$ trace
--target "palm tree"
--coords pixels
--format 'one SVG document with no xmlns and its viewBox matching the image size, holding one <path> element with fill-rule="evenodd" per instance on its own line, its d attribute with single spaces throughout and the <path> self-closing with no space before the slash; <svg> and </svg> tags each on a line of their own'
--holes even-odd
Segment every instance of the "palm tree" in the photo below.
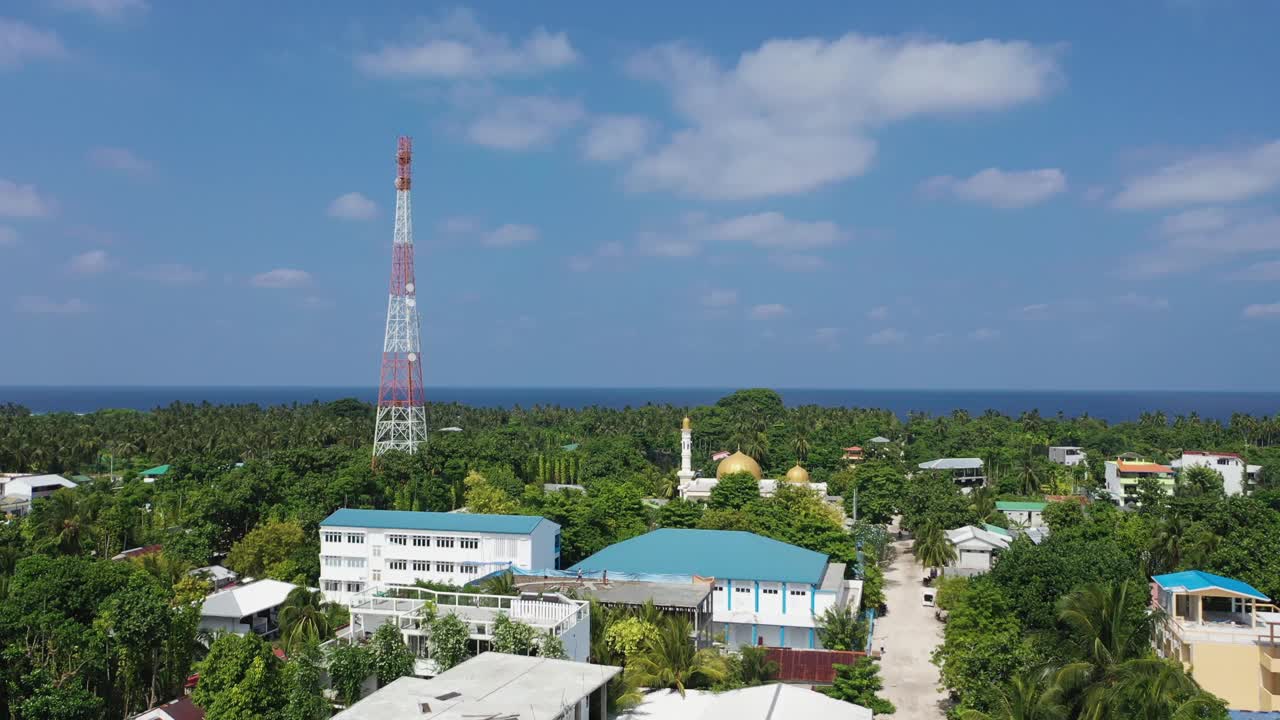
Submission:
<svg viewBox="0 0 1280 720">
<path fill-rule="evenodd" d="M 290 592 L 281 606 L 278 615 L 281 639 L 287 651 L 309 641 L 319 642 L 326 638 L 331 631 L 330 618 L 327 607 L 330 604 L 325 602 L 320 592 L 299 587 Z"/>
<path fill-rule="evenodd" d="M 1188 524 L 1182 516 L 1172 515 L 1161 519 L 1153 535 L 1151 552 L 1157 566 L 1154 570 L 1165 572 L 1176 570 L 1181 564 L 1184 555 L 1188 532 Z"/>
<path fill-rule="evenodd" d="M 802 428 L 797 430 L 792 441 L 792 447 L 797 457 L 797 462 L 803 462 L 807 460 L 807 456 L 810 449 L 810 443 L 807 429 Z"/>
<path fill-rule="evenodd" d="M 917 535 L 913 547 L 913 552 L 921 565 L 928 569 L 945 567 L 956 560 L 957 555 L 955 547 L 948 541 L 942 528 L 934 522 L 930 521 L 925 524 Z"/>
<path fill-rule="evenodd" d="M 1059 690 L 1054 683 L 1052 668 L 1016 675 L 1002 688 L 998 708 L 992 713 L 986 713 L 975 710 L 963 710 L 959 716 L 960 720 L 1064 720 L 1068 717 L 1067 709 L 1061 702 Z"/>
<path fill-rule="evenodd" d="M 979 522 L 987 523 L 999 513 L 996 507 L 996 493 L 994 488 L 990 486 L 983 486 L 973 490 L 969 497 L 970 501 L 969 509 L 975 513 Z"/>
<path fill-rule="evenodd" d="M 1108 709 L 1114 701 L 1114 691 L 1122 679 L 1131 686 L 1139 677 L 1149 676 L 1163 663 L 1150 657 L 1152 633 L 1160 618 L 1157 613 L 1135 612 L 1134 603 L 1140 603 L 1145 595 L 1134 583 L 1124 582 L 1106 585 L 1091 584 L 1076 590 L 1059 601 L 1058 621 L 1069 628 L 1065 639 L 1078 659 L 1063 666 L 1057 673 L 1056 682 L 1066 696 L 1075 700 L 1088 717 L 1101 719 L 1109 716 Z"/>
<path fill-rule="evenodd" d="M 1221 707 L 1221 701 L 1210 693 L 1204 691 L 1176 664 L 1170 661 L 1149 659 L 1129 663 L 1118 668 L 1116 673 L 1117 687 L 1109 698 L 1113 716 L 1138 720 L 1191 720 L 1195 718 L 1214 716 L 1210 712 Z"/>
<path fill-rule="evenodd" d="M 60 489 L 47 498 L 39 509 L 36 525 L 47 542 L 63 554 L 79 554 L 82 550 L 82 532 L 84 528 L 76 495 L 69 489 Z"/>
<path fill-rule="evenodd" d="M 489 577 L 479 583 L 479 588 L 483 594 L 511 596 L 518 595 L 519 591 L 514 581 L 514 577 L 512 572 L 508 570 Z"/>
<path fill-rule="evenodd" d="M 692 685 L 707 685 L 723 680 L 728 674 L 727 665 L 717 652 L 708 648 L 696 650 L 692 639 L 692 626 L 688 620 L 678 615 L 667 619 L 659 629 L 658 635 L 646 643 L 642 651 L 628 663 L 626 671 L 638 685 L 651 688 L 673 688 L 683 696 L 686 688 Z"/>
</svg>

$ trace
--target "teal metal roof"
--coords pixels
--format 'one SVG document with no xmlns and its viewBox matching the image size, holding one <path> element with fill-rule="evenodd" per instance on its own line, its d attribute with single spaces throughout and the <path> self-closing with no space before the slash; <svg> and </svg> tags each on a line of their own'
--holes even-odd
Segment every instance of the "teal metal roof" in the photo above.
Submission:
<svg viewBox="0 0 1280 720">
<path fill-rule="evenodd" d="M 528 534 L 542 522 L 551 522 L 539 516 L 428 512 L 342 508 L 321 521 L 320 526 L 359 527 L 386 529 L 498 533 L 503 534 Z"/>
<path fill-rule="evenodd" d="M 996 501 L 996 509 L 1000 511 L 1029 511 L 1042 512 L 1047 506 L 1047 502 L 1025 501 Z"/>
<path fill-rule="evenodd" d="M 1158 584 L 1163 589 L 1174 592 L 1196 592 L 1208 590 L 1220 590 L 1264 601 L 1271 600 L 1259 591 L 1243 581 L 1228 578 L 1197 570 L 1192 570 L 1154 576 L 1152 580 Z"/>
<path fill-rule="evenodd" d="M 1012 537 L 1011 533 L 1008 529 L 993 525 L 984 523 L 983 528 L 987 531 L 1007 537 Z"/>
<path fill-rule="evenodd" d="M 161 476 L 167 473 L 170 468 L 170 464 L 165 464 L 144 470 L 139 474 L 143 476 Z"/>
<path fill-rule="evenodd" d="M 731 531 L 663 528 L 614 544 L 576 564 L 569 570 L 589 572 L 605 571 L 638 574 L 703 576 L 727 579 L 758 580 L 820 584 L 828 563 L 826 555 L 748 532 Z"/>
</svg>

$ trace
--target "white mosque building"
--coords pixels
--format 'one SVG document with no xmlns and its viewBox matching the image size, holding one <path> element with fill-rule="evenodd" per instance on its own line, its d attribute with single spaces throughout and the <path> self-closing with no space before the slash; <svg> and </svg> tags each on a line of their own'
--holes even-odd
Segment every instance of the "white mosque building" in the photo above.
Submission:
<svg viewBox="0 0 1280 720">
<path fill-rule="evenodd" d="M 738 451 L 721 460 L 717 466 L 715 477 L 698 477 L 692 466 L 692 427 L 690 418 L 685 417 L 681 429 L 681 468 L 677 474 L 679 481 L 679 494 L 682 499 L 693 501 L 706 501 L 710 499 L 712 489 L 717 486 L 722 477 L 746 471 L 756 478 L 761 497 L 772 497 L 778 488 L 779 480 L 764 478 L 761 467 L 756 460 L 742 452 Z M 808 472 L 797 463 L 785 475 L 782 481 L 803 485 L 825 497 L 827 493 L 827 483 L 812 483 Z"/>
</svg>

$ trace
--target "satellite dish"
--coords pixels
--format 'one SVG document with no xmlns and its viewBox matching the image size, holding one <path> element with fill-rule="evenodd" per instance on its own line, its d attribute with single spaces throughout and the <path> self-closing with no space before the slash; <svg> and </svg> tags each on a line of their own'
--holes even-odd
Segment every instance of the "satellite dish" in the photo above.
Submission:
<svg viewBox="0 0 1280 720">
<path fill-rule="evenodd" d="M 408 298 L 406 301 L 407 306 L 412 307 L 416 306 L 416 300 L 412 298 Z"/>
<path fill-rule="evenodd" d="M 406 284 L 405 288 L 407 292 L 414 292 L 415 288 L 415 284 L 411 282 Z"/>
<path fill-rule="evenodd" d="M 413 352 L 409 353 L 407 358 L 410 363 L 415 362 L 416 362 L 417 358 L 417 354 Z"/>
</svg>

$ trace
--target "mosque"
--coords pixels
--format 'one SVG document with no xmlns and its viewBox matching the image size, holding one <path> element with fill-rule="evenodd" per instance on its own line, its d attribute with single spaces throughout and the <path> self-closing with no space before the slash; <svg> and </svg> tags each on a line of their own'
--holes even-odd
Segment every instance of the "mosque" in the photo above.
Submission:
<svg viewBox="0 0 1280 720">
<path fill-rule="evenodd" d="M 744 472 L 750 473 L 757 481 L 761 497 L 773 497 L 779 485 L 779 480 L 764 478 L 761 467 L 756 460 L 742 452 L 738 451 L 721 460 L 717 466 L 715 477 L 699 477 L 692 469 L 692 428 L 690 418 L 685 417 L 681 429 L 681 468 L 677 475 L 679 482 L 679 494 L 682 499 L 693 501 L 709 501 L 712 490 L 724 476 Z M 794 483 L 818 492 L 823 497 L 827 497 L 827 483 L 811 483 L 809 473 L 798 463 L 784 474 L 783 482 Z"/>
</svg>

